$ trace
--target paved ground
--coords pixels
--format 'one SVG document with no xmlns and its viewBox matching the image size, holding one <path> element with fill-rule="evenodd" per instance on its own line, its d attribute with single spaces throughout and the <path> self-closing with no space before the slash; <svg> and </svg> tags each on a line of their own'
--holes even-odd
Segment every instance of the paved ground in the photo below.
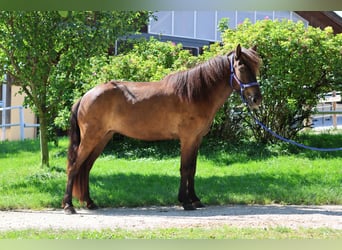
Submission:
<svg viewBox="0 0 342 250">
<path fill-rule="evenodd" d="M 110 228 L 114 229 L 118 228 L 134 230 L 178 227 L 176 228 L 193 227 L 216 227 L 224 225 L 236 227 L 250 227 L 263 228 L 280 227 L 297 228 L 301 227 L 308 228 L 312 228 L 327 227 L 342 230 L 342 206 L 288 206 L 272 205 L 264 206 L 258 205 L 256 206 L 209 206 L 203 209 L 199 209 L 195 211 L 183 211 L 181 207 L 176 206 L 172 207 L 119 208 L 112 209 L 101 209 L 94 211 L 83 210 L 78 210 L 76 215 L 65 215 L 63 210 L 50 210 L 36 211 L 28 210 L 0 211 L 0 230 L 39 229 L 90 229 L 97 230 Z"/>
</svg>

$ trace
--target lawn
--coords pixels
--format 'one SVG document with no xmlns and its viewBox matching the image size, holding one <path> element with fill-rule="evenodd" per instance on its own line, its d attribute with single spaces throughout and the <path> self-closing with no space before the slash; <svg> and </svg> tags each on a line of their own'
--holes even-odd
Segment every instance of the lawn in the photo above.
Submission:
<svg viewBox="0 0 342 250">
<path fill-rule="evenodd" d="M 196 190 L 204 203 L 213 205 L 228 204 L 342 204 L 342 170 L 341 166 L 342 152 L 335 152 L 325 153 L 303 150 L 286 144 L 272 145 L 265 145 L 252 142 L 245 142 L 234 145 L 222 140 L 205 139 L 200 149 L 196 178 Z M 157 205 L 176 205 L 179 181 L 179 145 L 177 141 L 145 142 L 124 138 L 110 143 L 95 164 L 91 172 L 90 183 L 91 194 L 96 203 L 102 207 L 127 207 Z M 47 169 L 39 167 L 39 140 L 26 140 L 22 142 L 0 142 L 0 209 L 29 208 L 33 209 L 52 208 L 59 208 L 65 190 L 66 176 L 65 172 L 67 143 L 67 138 L 60 138 L 58 147 L 50 145 L 51 168 Z M 329 134 L 305 134 L 301 136 L 300 141 L 313 146 L 326 147 L 342 147 L 342 133 L 331 133 Z M 79 207 L 78 202 L 74 204 Z"/>
</svg>

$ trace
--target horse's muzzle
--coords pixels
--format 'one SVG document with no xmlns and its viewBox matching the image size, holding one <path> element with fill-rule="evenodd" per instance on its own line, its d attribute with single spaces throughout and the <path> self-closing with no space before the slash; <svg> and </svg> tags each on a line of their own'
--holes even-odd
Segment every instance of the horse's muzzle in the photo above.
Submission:
<svg viewBox="0 0 342 250">
<path fill-rule="evenodd" d="M 249 107 L 251 110 L 255 110 L 259 109 L 259 108 L 261 104 L 262 99 L 261 95 L 256 95 L 252 96 L 248 96 L 247 99 L 247 103 Z"/>
</svg>

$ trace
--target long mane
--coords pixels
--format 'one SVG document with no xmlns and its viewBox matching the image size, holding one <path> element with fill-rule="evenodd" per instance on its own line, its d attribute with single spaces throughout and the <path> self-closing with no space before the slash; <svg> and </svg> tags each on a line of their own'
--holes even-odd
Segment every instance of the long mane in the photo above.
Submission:
<svg viewBox="0 0 342 250">
<path fill-rule="evenodd" d="M 228 78 L 229 70 L 229 62 L 226 56 L 217 56 L 188 70 L 177 72 L 169 75 L 164 78 L 168 87 L 173 88 L 175 94 L 179 96 L 181 99 L 189 101 L 198 100 L 203 98 L 209 88 L 210 88 L 218 81 Z"/>
<path fill-rule="evenodd" d="M 230 68 L 228 56 L 235 52 L 233 51 L 227 54 L 229 55 L 219 56 L 215 57 L 188 70 L 177 72 L 169 75 L 164 78 L 164 80 L 169 88 L 173 88 L 174 93 L 179 96 L 182 100 L 193 101 L 201 100 L 203 98 L 207 95 L 209 89 L 217 82 L 224 80 L 228 81 L 230 72 Z M 260 65 L 260 59 L 258 55 L 254 50 L 242 48 L 241 59 L 248 65 L 255 75 L 257 76 Z"/>
</svg>

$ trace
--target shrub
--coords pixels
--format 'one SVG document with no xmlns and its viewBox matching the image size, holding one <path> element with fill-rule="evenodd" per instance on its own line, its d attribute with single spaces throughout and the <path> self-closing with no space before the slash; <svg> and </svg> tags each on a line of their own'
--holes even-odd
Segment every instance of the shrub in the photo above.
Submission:
<svg viewBox="0 0 342 250">
<path fill-rule="evenodd" d="M 158 81 L 171 72 L 189 68 L 202 61 L 207 60 L 219 54 L 225 54 L 234 49 L 238 43 L 247 48 L 257 44 L 259 54 L 263 61 L 259 79 L 263 95 L 263 101 L 261 109 L 255 114 L 264 124 L 280 135 L 293 139 L 305 126 L 305 121 L 312 115 L 320 97 L 326 92 L 341 89 L 342 75 L 342 34 L 335 35 L 330 27 L 324 29 L 305 27 L 302 22 L 295 23 L 287 20 L 280 21 L 262 20 L 252 24 L 247 18 L 236 30 L 229 29 L 227 25 L 221 25 L 223 47 L 218 42 L 205 49 L 203 55 L 196 57 L 192 56 L 187 50 L 183 50 L 181 45 L 176 45 L 170 42 L 164 43 L 152 38 L 148 41 L 144 40 L 134 45 L 132 50 L 120 55 L 112 57 L 105 56 L 92 58 L 88 70 L 83 73 L 81 82 L 75 94 L 76 98 L 80 97 L 88 90 L 99 83 L 108 81 L 112 79 L 131 81 Z M 223 137 L 232 141 L 254 137 L 259 141 L 274 141 L 273 137 L 259 127 L 243 110 L 239 93 L 230 97 L 216 115 L 212 129 L 211 134 Z M 69 110 L 64 110 L 58 120 L 60 125 L 67 126 Z"/>
<path fill-rule="evenodd" d="M 74 92 L 75 101 L 78 99 L 90 89 L 98 84 L 106 82 L 110 80 L 137 81 L 156 81 L 160 80 L 168 74 L 174 71 L 184 70 L 193 66 L 198 62 L 199 58 L 192 55 L 188 50 L 184 50 L 180 44 L 176 45 L 171 42 L 161 42 L 152 37 L 149 41 L 144 39 L 136 42 L 131 50 L 123 54 L 108 57 L 104 55 L 91 58 L 89 65 L 86 71 L 83 72 L 80 82 Z M 54 122 L 60 127 L 66 129 L 69 124 L 68 122 L 70 114 L 69 108 L 65 108 L 64 110 L 60 110 L 59 115 Z"/>
<path fill-rule="evenodd" d="M 181 45 L 176 45 L 171 42 L 161 42 L 152 37 L 149 41 L 142 40 L 134 45 L 132 50 L 124 54 L 107 58 L 108 57 L 99 57 L 93 58 L 89 70 L 90 71 L 84 78 L 85 85 L 82 91 L 86 91 L 97 84 L 113 79 L 127 81 L 158 81 L 173 71 L 184 70 L 194 65 L 199 59 L 190 54 L 188 50 L 183 50 Z"/>
<path fill-rule="evenodd" d="M 205 58 L 233 50 L 238 43 L 245 47 L 257 45 L 259 53 L 263 61 L 259 81 L 261 85 L 263 96 L 263 104 L 257 115 L 260 120 L 274 131 L 288 138 L 294 138 L 300 130 L 305 127 L 304 121 L 311 116 L 322 94 L 329 91 L 341 89 L 342 71 L 342 60 L 341 56 L 342 40 L 341 34 L 335 36 L 332 29 L 328 27 L 323 30 L 311 27 L 306 28 L 302 22 L 295 23 L 288 20 L 279 21 L 263 20 L 252 24 L 249 20 L 245 20 L 236 30 L 226 29 L 222 35 L 223 47 L 215 46 L 206 51 Z M 239 116 L 241 121 L 250 125 L 251 131 L 258 140 L 265 141 L 273 140 L 272 136 L 266 133 L 243 113 Z M 236 117 L 226 115 L 232 113 L 231 108 L 240 104 L 241 100 L 236 100 L 231 107 L 227 107 L 217 115 L 216 120 L 220 121 L 219 125 L 224 126 L 228 123 L 236 122 Z M 235 130 L 239 131 L 241 124 L 240 122 Z"/>
</svg>

